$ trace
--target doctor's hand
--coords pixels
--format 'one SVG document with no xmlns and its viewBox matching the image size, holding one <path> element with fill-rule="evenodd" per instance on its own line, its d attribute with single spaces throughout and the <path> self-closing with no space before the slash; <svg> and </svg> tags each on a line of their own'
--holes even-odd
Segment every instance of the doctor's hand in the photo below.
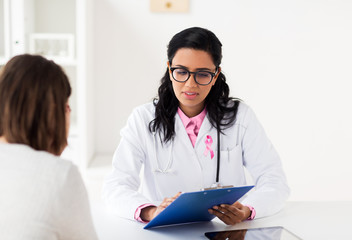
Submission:
<svg viewBox="0 0 352 240">
<path fill-rule="evenodd" d="M 229 225 L 233 225 L 237 223 L 239 223 L 249 218 L 249 217 L 251 213 L 250 209 L 246 206 L 243 205 L 239 202 L 235 202 L 234 204 L 230 205 L 226 204 L 222 204 L 219 206 L 215 206 L 211 209 L 208 209 L 209 213 L 214 215 L 216 216 L 226 224 Z"/>
<path fill-rule="evenodd" d="M 140 216 L 142 220 L 146 221 L 150 221 L 154 218 L 168 206 L 178 197 L 180 196 L 181 192 L 178 192 L 176 195 L 170 198 L 164 198 L 163 202 L 158 206 L 157 207 L 155 206 L 145 207 L 147 208 L 142 209 L 141 214 Z"/>
</svg>

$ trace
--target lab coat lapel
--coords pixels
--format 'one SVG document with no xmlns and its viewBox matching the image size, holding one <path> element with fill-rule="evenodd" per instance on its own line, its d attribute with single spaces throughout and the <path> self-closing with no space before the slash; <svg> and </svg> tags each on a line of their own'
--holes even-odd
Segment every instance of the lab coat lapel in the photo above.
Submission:
<svg viewBox="0 0 352 240">
<path fill-rule="evenodd" d="M 201 147 L 202 149 L 204 148 L 205 150 L 205 139 L 207 135 L 209 135 L 211 136 L 213 140 L 213 144 L 211 145 L 215 146 L 217 137 L 217 133 L 216 129 L 212 126 L 208 118 L 208 114 L 207 114 L 203 121 L 199 131 L 195 145 L 195 148 Z"/>
</svg>

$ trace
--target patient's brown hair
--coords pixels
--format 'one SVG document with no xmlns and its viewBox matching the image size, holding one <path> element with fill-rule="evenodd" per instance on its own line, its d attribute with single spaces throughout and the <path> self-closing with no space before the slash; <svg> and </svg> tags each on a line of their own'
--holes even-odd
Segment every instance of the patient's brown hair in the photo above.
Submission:
<svg viewBox="0 0 352 240">
<path fill-rule="evenodd" d="M 0 136 L 4 136 L 9 143 L 13 143 L 26 144 L 37 150 L 42 150 L 47 151 L 56 155 L 60 155 L 62 151 L 67 144 L 66 119 L 66 106 L 68 99 L 71 94 L 71 87 L 68 79 L 62 68 L 52 61 L 48 60 L 43 57 L 35 55 L 24 54 L 13 57 L 0 71 Z"/>
</svg>

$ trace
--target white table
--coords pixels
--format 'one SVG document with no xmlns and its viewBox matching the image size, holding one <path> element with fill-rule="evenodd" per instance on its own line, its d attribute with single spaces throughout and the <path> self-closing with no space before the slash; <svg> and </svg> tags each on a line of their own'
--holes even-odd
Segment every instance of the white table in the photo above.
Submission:
<svg viewBox="0 0 352 240">
<path fill-rule="evenodd" d="M 205 232 L 220 230 L 228 230 L 246 228 L 268 227 L 273 226 L 283 226 L 305 240 L 313 239 L 311 240 L 320 239 L 318 240 L 352 239 L 352 202 L 287 202 L 286 207 L 280 212 L 274 216 L 243 222 L 234 226 L 227 226 L 217 219 L 210 222 L 190 224 L 144 230 L 144 224 L 110 215 L 105 212 L 105 208 L 100 204 L 93 204 L 92 209 L 94 222 L 99 239 L 104 240 L 135 239 L 150 239 L 154 240 L 181 239 L 206 239 L 204 235 Z"/>
</svg>

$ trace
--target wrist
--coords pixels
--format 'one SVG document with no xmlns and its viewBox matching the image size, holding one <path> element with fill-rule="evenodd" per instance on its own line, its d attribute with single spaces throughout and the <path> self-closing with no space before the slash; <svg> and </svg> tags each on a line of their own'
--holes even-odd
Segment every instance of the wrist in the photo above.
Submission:
<svg viewBox="0 0 352 240">
<path fill-rule="evenodd" d="M 155 206 L 149 206 L 141 210 L 141 212 L 140 216 L 143 221 L 151 221 L 153 218 L 153 216 L 155 212 L 157 207 Z"/>
<path fill-rule="evenodd" d="M 253 220 L 255 218 L 256 212 L 254 208 L 252 206 L 246 205 L 246 206 L 249 210 L 250 211 L 249 216 L 245 219 L 248 220 Z"/>
<path fill-rule="evenodd" d="M 248 206 L 244 206 L 245 214 L 242 220 L 242 221 L 246 220 L 251 216 L 252 212 Z"/>
</svg>

